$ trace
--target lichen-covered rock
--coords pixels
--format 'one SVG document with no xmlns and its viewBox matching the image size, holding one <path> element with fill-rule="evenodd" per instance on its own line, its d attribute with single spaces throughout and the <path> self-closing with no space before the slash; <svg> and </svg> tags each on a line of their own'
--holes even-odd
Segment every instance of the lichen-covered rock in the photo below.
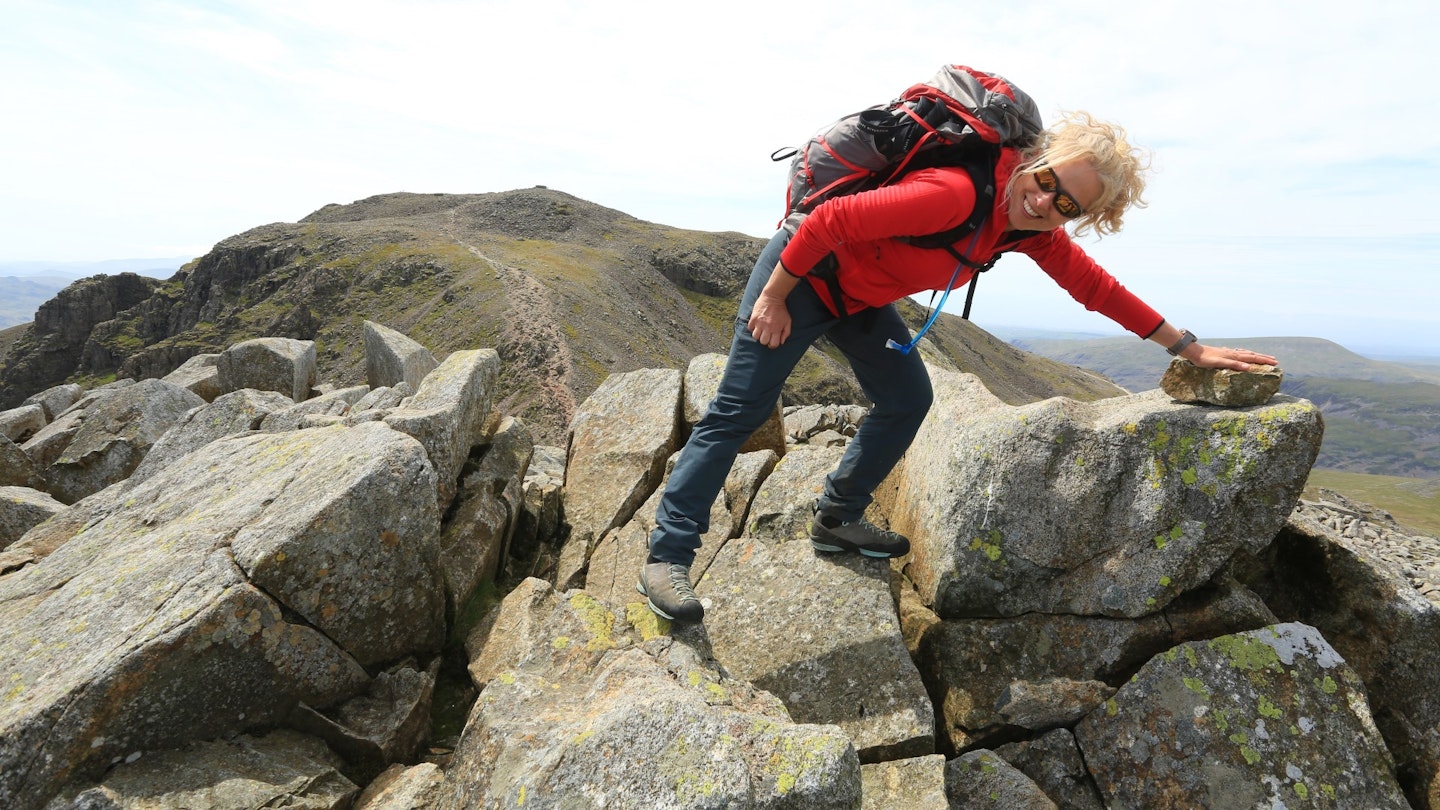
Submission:
<svg viewBox="0 0 1440 810">
<path fill-rule="evenodd" d="M 315 341 L 273 337 L 265 337 L 240 342 L 225 349 L 216 362 L 220 389 L 226 393 L 246 388 L 280 392 L 298 403 L 308 399 L 317 378 Z"/>
<path fill-rule="evenodd" d="M 946 766 L 946 788 L 950 810 L 990 810 L 995 807 L 1009 810 L 1056 810 L 1056 805 L 1034 781 L 993 752 L 986 749 L 976 749 L 949 761 Z"/>
<path fill-rule="evenodd" d="M 1010 683 L 997 701 L 996 711 L 1007 723 L 1027 729 L 1041 731 L 1072 724 L 1112 696 L 1115 690 L 1102 682 L 1090 680 L 1080 681 L 1059 678 L 1036 682 L 1019 680 Z"/>
<path fill-rule="evenodd" d="M 1279 391 L 1283 380 L 1283 372 L 1277 367 L 1265 365 L 1252 367 L 1250 371 L 1236 371 L 1225 369 L 1200 368 L 1179 357 L 1171 361 L 1160 382 L 1160 389 L 1178 401 L 1188 403 L 1203 403 L 1229 407 L 1245 407 L 1263 405 Z"/>
<path fill-rule="evenodd" d="M 395 765 L 383 772 L 367 786 L 355 802 L 354 810 L 427 810 L 434 806 L 444 779 L 444 772 L 434 763 L 422 763 L 414 766 Z"/>
<path fill-rule="evenodd" d="M 366 366 L 366 381 L 371 388 L 391 387 L 403 382 L 408 383 L 413 390 L 418 390 L 424 378 L 439 365 L 432 353 L 424 346 L 398 331 L 366 319 L 363 326 Z"/>
<path fill-rule="evenodd" d="M 610 375 L 580 407 L 571 425 L 565 482 L 565 515 L 572 531 L 563 549 L 556 577 L 556 586 L 562 589 L 581 586 L 581 575 L 603 533 L 626 523 L 661 481 L 666 461 L 677 448 L 682 374 L 675 370 L 651 369 Z"/>
<path fill-rule="evenodd" d="M 1079 724 L 1074 733 L 1108 806 L 1159 808 L 1278 806 L 1291 801 L 1322 806 L 1406 810 L 1409 806 L 1395 778 L 1394 764 L 1371 717 L 1362 682 L 1314 627 L 1289 622 L 1254 631 L 1183 644 L 1149 661 L 1113 698 Z"/>
<path fill-rule="evenodd" d="M 179 458 L 222 437 L 255 429 L 268 414 L 290 407 L 295 404 L 288 396 L 275 392 L 247 388 L 218 396 L 211 402 L 189 411 L 151 447 L 145 457 L 129 477 L 129 485 L 134 486 L 148 479 Z"/>
<path fill-rule="evenodd" d="M 66 506 L 45 493 L 26 487 L 0 486 L 0 550 L 6 549 L 35 526 L 64 510 Z"/>
<path fill-rule="evenodd" d="M 342 417 L 348 413 L 352 405 L 369 393 L 368 386 L 361 385 L 338 389 L 316 394 L 303 402 L 292 402 L 263 416 L 258 429 L 267 432 L 276 432 L 301 429 L 307 426 L 307 418 L 317 416 L 327 416 Z"/>
<path fill-rule="evenodd" d="M 1178 404 L 1159 391 L 1084 403 L 1058 397 L 1018 408 L 1002 404 L 971 375 L 934 371 L 935 403 L 903 463 L 878 493 L 893 528 L 912 539 L 912 556 L 906 570 L 922 598 L 942 616 L 1009 616 L 1037 612 L 1136 617 L 1159 611 L 1174 598 L 1207 582 L 1238 548 L 1258 550 L 1268 543 L 1294 506 L 1319 448 L 1322 428 L 1319 411 L 1307 401 L 1281 396 L 1262 408 L 1220 409 Z"/>
<path fill-rule="evenodd" d="M 435 471 L 437 502 L 443 509 L 453 501 L 461 469 L 473 446 L 482 441 L 499 374 L 499 356 L 493 349 L 454 351 L 426 377 L 417 392 L 385 417 L 384 423 L 417 439 L 424 447 Z"/>
<path fill-rule="evenodd" d="M 202 353 L 191 357 L 161 379 L 180 386 L 195 393 L 207 402 L 212 402 L 225 393 L 221 386 L 218 367 L 220 353 Z"/>
<path fill-rule="evenodd" d="M 558 596 L 542 581 L 531 579 L 507 598 L 471 671 L 484 686 L 449 765 L 438 808 L 515 808 L 536 806 L 818 808 L 853 808 L 860 800 L 860 764 L 848 739 L 834 726 L 795 725 L 775 697 L 728 676 L 685 641 L 654 635 L 653 613 L 635 617 L 651 622 L 649 631 L 634 628 L 627 619 L 580 591 Z M 637 645 L 640 634 L 652 639 Z"/>
<path fill-rule="evenodd" d="M 49 491 L 61 502 L 71 503 L 129 477 L 152 447 L 169 429 L 180 422 L 189 410 L 205 404 L 199 396 L 181 387 L 156 379 L 149 379 L 127 387 L 98 402 L 86 411 L 78 429 L 58 457 L 42 471 Z"/>
<path fill-rule="evenodd" d="M 781 697 L 792 717 L 801 722 L 839 725 L 851 739 L 863 762 L 923 755 L 935 751 L 934 710 L 921 678 L 905 647 L 891 592 L 889 562 L 851 554 L 829 555 L 813 550 L 808 542 L 765 543 L 744 536 L 726 544 L 697 585 L 696 594 L 710 601 L 705 624 L 715 656 L 731 673 Z"/>
<path fill-rule="evenodd" d="M 1246 578 L 1283 616 L 1318 628 L 1364 682 L 1376 723 L 1396 761 L 1402 784 L 1415 807 L 1440 810 L 1440 662 L 1440 609 L 1415 591 L 1404 573 L 1377 555 L 1367 540 L 1349 537 L 1296 512 L 1258 562 L 1259 573 L 1251 571 Z"/>
<path fill-rule="evenodd" d="M 933 754 L 925 756 L 862 765 L 862 797 L 861 810 L 922 810 L 928 808 L 942 810 L 949 807 L 945 792 L 945 759 L 943 755 Z"/>
<path fill-rule="evenodd" d="M 432 497 L 434 476 L 417 442 L 379 425 L 223 438 L 171 465 L 148 481 L 115 497 L 93 496 L 103 503 L 75 522 L 62 513 L 26 536 L 57 522 L 75 531 L 47 556 L 0 578 L 0 682 L 6 685 L 6 711 L 0 714 L 0 807 L 34 807 L 75 773 L 92 773 L 117 757 L 274 724 L 284 719 L 297 702 L 324 708 L 360 692 L 369 679 L 362 667 L 438 650 L 443 633 L 443 597 L 438 568 L 438 513 Z"/>
<path fill-rule="evenodd" d="M 728 360 L 727 354 L 708 353 L 694 356 L 688 365 L 684 375 L 683 388 L 684 393 L 682 417 L 687 427 L 694 427 L 706 413 L 719 388 Z M 765 450 L 770 450 L 781 456 L 785 451 L 785 420 L 781 403 L 778 399 L 769 418 L 747 441 L 740 450 L 741 454 Z"/>
<path fill-rule="evenodd" d="M 145 808 L 149 810 L 248 810 L 252 808 L 281 807 L 297 810 L 335 810 L 347 806 L 360 789 L 340 773 L 341 760 L 320 741 L 292 731 L 280 730 L 261 737 L 241 736 L 232 741 L 195 742 L 179 749 L 140 754 L 114 767 L 95 787 L 73 787 L 47 806 L 47 810 L 91 810 L 95 808 Z"/>
</svg>

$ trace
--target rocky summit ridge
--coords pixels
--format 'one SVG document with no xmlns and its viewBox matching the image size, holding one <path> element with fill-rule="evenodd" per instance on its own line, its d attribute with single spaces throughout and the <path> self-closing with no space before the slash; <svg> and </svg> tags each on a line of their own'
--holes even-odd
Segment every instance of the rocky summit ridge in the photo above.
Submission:
<svg viewBox="0 0 1440 810">
<path fill-rule="evenodd" d="M 555 190 L 538 187 L 488 194 L 388 194 L 323 208 L 297 222 L 268 224 L 231 236 L 163 282 L 127 273 L 78 280 L 40 308 L 32 325 L 0 331 L 0 409 L 13 407 L 32 394 L 66 382 L 95 387 L 116 378 L 162 378 L 196 355 L 215 354 L 244 339 L 278 337 L 314 341 L 322 378 L 344 387 L 363 382 L 362 323 L 368 319 L 400 330 L 441 354 L 477 346 L 493 347 L 500 356 L 503 409 L 526 419 L 539 440 L 560 444 L 577 407 L 610 373 L 683 365 L 696 355 L 728 348 L 738 298 L 763 241 L 742 234 L 687 231 L 644 221 Z M 979 374 L 1008 402 L 1053 392 L 1089 399 L 1119 392 L 1114 385 L 1091 373 L 1017 350 L 948 314 L 930 333 L 939 352 Z M 824 344 L 809 353 L 785 391 L 790 402 L 860 403 L 864 398 L 845 364 Z M 906 302 L 917 325 L 922 314 Z"/>
<path fill-rule="evenodd" d="M 322 382 L 315 342 L 276 336 L 243 340 L 156 378 L 47 388 L 1 414 L 0 561 L 0 805 L 18 808 L 303 806 L 335 808 L 590 807 L 941 808 L 1440 807 L 1440 612 L 1350 524 L 1329 521 L 1297 500 L 1324 430 L 1313 403 L 1284 395 L 1247 408 L 1183 404 L 1158 391 L 1088 402 L 1054 395 L 1008 402 L 931 349 L 937 404 L 905 459 L 878 491 L 871 519 L 909 535 L 914 551 L 895 562 L 815 552 L 803 537 L 815 491 L 865 414 L 864 407 L 798 403 L 778 412 L 732 469 L 693 572 L 708 612 L 705 626 L 671 626 L 646 609 L 633 584 L 666 470 L 724 366 L 719 356 L 610 374 L 576 405 L 562 445 L 537 443 L 525 419 L 505 411 L 500 353 L 481 346 L 438 352 L 396 329 L 366 321 L 356 339 L 362 381 Z"/>
</svg>

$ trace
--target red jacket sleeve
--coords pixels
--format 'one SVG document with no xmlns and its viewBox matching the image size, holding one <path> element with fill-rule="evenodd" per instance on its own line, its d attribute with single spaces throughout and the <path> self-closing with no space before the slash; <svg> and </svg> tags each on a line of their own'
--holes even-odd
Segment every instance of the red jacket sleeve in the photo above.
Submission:
<svg viewBox="0 0 1440 810">
<path fill-rule="evenodd" d="M 1060 286 L 1088 310 L 1099 312 L 1128 330 L 1144 338 L 1154 332 L 1163 321 L 1162 316 L 1138 297 L 1129 291 L 1090 257 L 1063 229 L 1056 229 L 1021 241 L 1015 249 L 1029 256 Z"/>
</svg>

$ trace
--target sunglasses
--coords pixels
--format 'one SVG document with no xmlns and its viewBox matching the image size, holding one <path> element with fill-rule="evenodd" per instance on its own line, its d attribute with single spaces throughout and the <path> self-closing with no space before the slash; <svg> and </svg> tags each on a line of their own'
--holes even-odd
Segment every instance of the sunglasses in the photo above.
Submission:
<svg viewBox="0 0 1440 810">
<path fill-rule="evenodd" d="M 1083 207 L 1070 195 L 1061 188 L 1054 170 L 1048 166 L 1043 166 L 1035 170 L 1034 177 L 1040 189 L 1044 192 L 1054 193 L 1053 204 L 1054 209 L 1067 219 L 1074 219 L 1085 213 Z"/>
</svg>

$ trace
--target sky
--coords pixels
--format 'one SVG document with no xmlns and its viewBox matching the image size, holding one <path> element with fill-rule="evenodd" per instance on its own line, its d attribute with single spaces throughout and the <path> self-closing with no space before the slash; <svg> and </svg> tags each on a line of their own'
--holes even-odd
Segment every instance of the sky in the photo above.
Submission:
<svg viewBox="0 0 1440 810">
<path fill-rule="evenodd" d="M 661 225 L 769 237 L 784 210 L 785 165 L 768 157 L 842 115 L 890 99 L 950 62 L 1001 74 L 1033 96 L 1046 120 L 1079 108 L 1121 125 L 1154 156 L 1146 207 L 1127 214 L 1124 233 L 1081 242 L 1099 262 L 1174 324 L 1213 339 L 1254 336 L 1320 336 L 1362 351 L 1437 357 L 1440 245 L 1439 3 L 1339 0 L 1241 2 L 959 3 L 954 0 L 687 3 L 634 1 L 218 0 L 0 0 L 0 263 L 200 256 L 222 239 L 269 222 L 293 222 L 323 206 L 395 191 L 481 193 L 544 185 Z M 1025 257 L 1008 257 L 979 281 L 973 318 L 979 324 L 1120 334 L 1118 326 L 1069 299 Z"/>
</svg>

